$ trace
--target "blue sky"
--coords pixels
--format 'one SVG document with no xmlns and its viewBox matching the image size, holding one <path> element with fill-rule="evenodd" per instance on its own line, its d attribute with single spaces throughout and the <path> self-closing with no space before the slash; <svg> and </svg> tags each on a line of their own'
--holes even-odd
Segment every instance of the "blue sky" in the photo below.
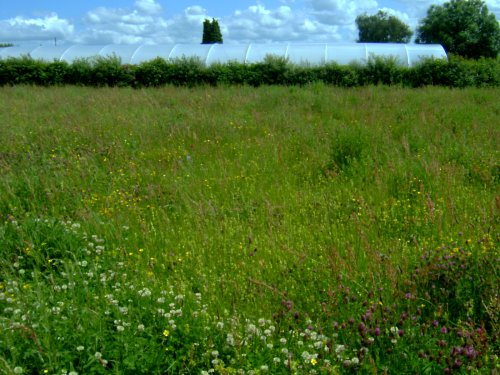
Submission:
<svg viewBox="0 0 500 375">
<path fill-rule="evenodd" d="M 215 18 L 219 20 L 225 43 L 320 42 L 354 42 L 358 36 L 354 21 L 357 15 L 364 13 L 373 14 L 382 9 L 397 16 L 414 30 L 431 4 L 441 4 L 445 1 L 411 0 L 259 0 L 250 1 L 242 0 L 220 1 L 196 0 L 88 0 L 82 1 L 60 0 L 5 0 L 0 8 L 0 42 L 10 42 L 20 45 L 36 41 L 41 44 L 51 44 L 55 38 L 61 43 L 83 43 L 94 44 L 125 43 L 129 44 L 142 43 L 152 44 L 161 43 L 197 43 L 201 41 L 202 23 L 205 18 Z M 489 9 L 500 19 L 500 0 L 486 0 Z"/>
</svg>

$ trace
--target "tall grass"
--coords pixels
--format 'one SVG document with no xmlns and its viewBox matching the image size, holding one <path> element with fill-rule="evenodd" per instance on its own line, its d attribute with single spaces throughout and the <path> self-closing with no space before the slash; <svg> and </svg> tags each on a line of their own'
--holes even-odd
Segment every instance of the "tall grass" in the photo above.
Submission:
<svg viewBox="0 0 500 375">
<path fill-rule="evenodd" d="M 342 89 L 319 84 L 306 87 L 117 89 L 1 87 L 0 140 L 0 367 L 5 373 L 262 373 L 415 372 L 491 371 L 498 367 L 498 229 L 500 168 L 497 89 L 404 89 L 381 87 Z"/>
</svg>

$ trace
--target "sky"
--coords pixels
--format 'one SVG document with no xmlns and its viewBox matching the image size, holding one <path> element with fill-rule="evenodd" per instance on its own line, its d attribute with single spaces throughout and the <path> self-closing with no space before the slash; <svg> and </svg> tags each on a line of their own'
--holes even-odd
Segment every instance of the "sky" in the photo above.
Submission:
<svg viewBox="0 0 500 375">
<path fill-rule="evenodd" d="M 355 20 L 356 16 L 364 13 L 374 14 L 380 9 L 396 16 L 415 30 L 431 5 L 441 5 L 445 1 L 411 0 L 253 0 L 234 0 L 218 1 L 196 0 L 88 0 L 81 1 L 69 0 L 0 0 L 0 43 L 11 43 L 21 45 L 35 42 L 44 45 L 57 44 L 112 44 L 201 43 L 202 25 L 205 18 L 218 20 L 225 43 L 344 42 L 355 42 L 358 36 Z M 489 9 L 500 21 L 500 0 L 485 0 Z"/>
</svg>

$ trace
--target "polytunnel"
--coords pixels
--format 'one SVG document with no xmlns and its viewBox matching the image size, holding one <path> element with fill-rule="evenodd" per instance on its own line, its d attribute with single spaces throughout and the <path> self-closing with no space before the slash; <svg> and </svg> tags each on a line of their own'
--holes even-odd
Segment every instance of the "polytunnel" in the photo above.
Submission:
<svg viewBox="0 0 500 375">
<path fill-rule="evenodd" d="M 371 56 L 384 57 L 394 57 L 402 65 L 410 67 L 427 58 L 446 59 L 447 56 L 443 46 L 435 44 L 360 43 L 320 43 L 300 44 L 296 43 L 278 44 L 263 44 L 251 43 L 249 44 L 169 44 L 147 45 L 120 45 L 116 44 L 104 45 L 37 46 L 37 47 L 18 46 L 0 49 L 0 59 L 25 56 L 46 61 L 63 61 L 71 63 L 77 59 L 97 57 L 118 56 L 123 64 L 138 64 L 158 57 L 168 60 L 193 57 L 198 58 L 206 65 L 210 65 L 214 63 L 226 63 L 231 61 L 243 63 L 253 63 L 260 62 L 268 55 L 286 58 L 292 63 L 299 64 L 319 65 L 333 62 L 344 65 L 354 62 L 365 63 Z"/>
</svg>

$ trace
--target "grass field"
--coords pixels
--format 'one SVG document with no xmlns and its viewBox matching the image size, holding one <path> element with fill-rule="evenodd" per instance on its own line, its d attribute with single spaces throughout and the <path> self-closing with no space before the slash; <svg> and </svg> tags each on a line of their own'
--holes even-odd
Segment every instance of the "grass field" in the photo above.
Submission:
<svg viewBox="0 0 500 375">
<path fill-rule="evenodd" d="M 116 89 L 0 87 L 0 372 L 10 374 L 180 374 L 287 374 L 499 372 L 499 314 L 500 112 L 499 89 L 408 89 L 381 87 L 346 89 L 315 85 L 309 87 Z"/>
</svg>

